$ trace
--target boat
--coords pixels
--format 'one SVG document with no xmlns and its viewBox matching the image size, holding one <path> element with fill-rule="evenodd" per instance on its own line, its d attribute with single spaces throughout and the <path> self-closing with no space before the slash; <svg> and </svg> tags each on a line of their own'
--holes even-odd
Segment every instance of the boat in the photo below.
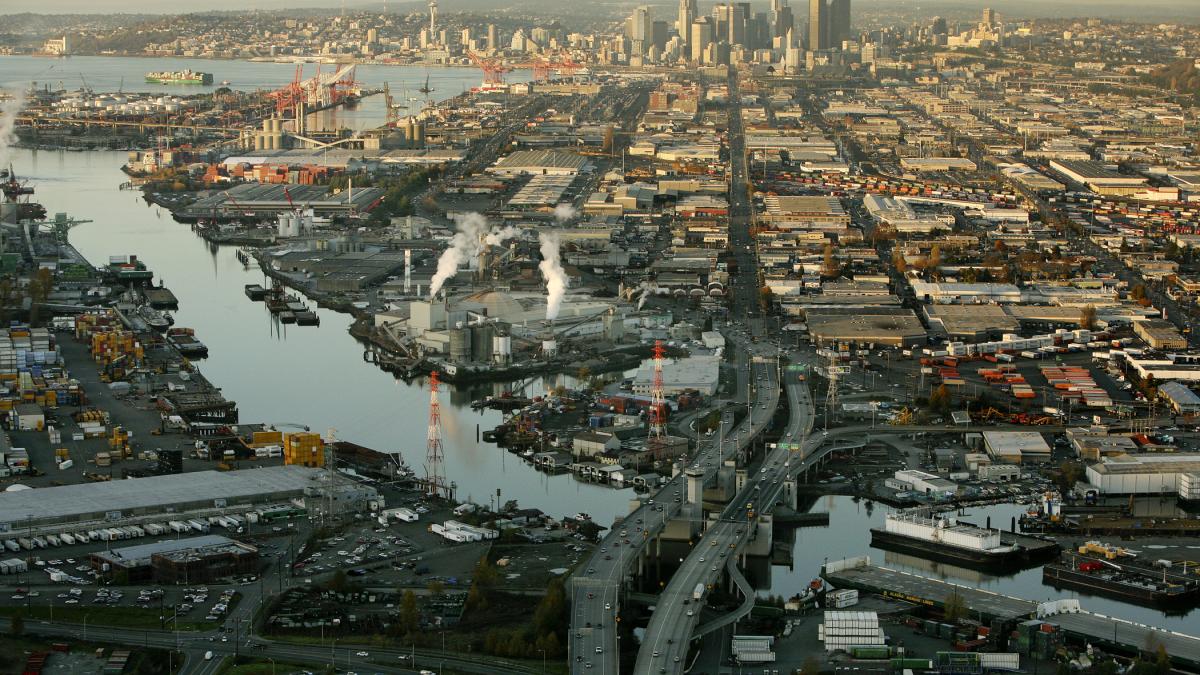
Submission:
<svg viewBox="0 0 1200 675">
<path fill-rule="evenodd" d="M 265 299 L 269 292 L 269 290 L 258 284 L 248 284 L 244 286 L 244 291 L 248 298 L 255 301 L 261 301 Z"/>
<path fill-rule="evenodd" d="M 213 81 L 212 73 L 207 73 L 186 69 L 181 71 L 154 71 L 145 74 L 145 83 L 160 84 L 212 85 Z"/>
<path fill-rule="evenodd" d="M 305 310 L 307 311 L 295 312 L 295 320 L 298 325 L 319 325 L 320 321 L 319 316 L 316 312 Z"/>
<path fill-rule="evenodd" d="M 278 316 L 281 323 L 287 324 L 291 323 L 295 323 L 297 319 L 296 315 L 293 311 L 289 310 L 284 310 L 279 313 Z"/>
<path fill-rule="evenodd" d="M 1131 555 L 1110 559 L 1086 553 L 1066 552 L 1059 559 L 1043 567 L 1043 583 L 1061 589 L 1067 589 L 1110 598 L 1134 604 L 1164 609 L 1187 609 L 1200 604 L 1200 580 L 1191 575 L 1171 573 L 1169 561 L 1159 561 L 1159 567 L 1138 562 Z"/>
<path fill-rule="evenodd" d="M 231 82 L 230 81 L 226 79 L 227 80 L 222 80 L 220 83 L 221 86 L 230 86 Z"/>
<path fill-rule="evenodd" d="M 202 358 L 208 355 L 208 347 L 195 338 L 194 330 L 190 328 L 180 328 L 176 327 L 168 330 L 166 334 L 166 340 L 171 345 L 181 354 L 188 357 L 197 357 Z"/>
<path fill-rule="evenodd" d="M 999 530 L 960 523 L 952 517 L 942 514 L 932 514 L 924 509 L 886 514 L 884 528 L 871 528 L 871 545 L 878 548 L 904 553 L 939 562 L 951 563 L 967 567 L 995 570 L 1018 569 L 1029 566 L 1031 560 L 1030 551 L 1019 544 L 1004 544 Z"/>
<path fill-rule="evenodd" d="M 137 255 L 122 255 L 120 256 L 110 256 L 108 265 L 105 270 L 107 277 L 112 281 L 123 284 L 147 284 L 153 279 L 153 273 L 144 263 L 137 259 Z"/>
<path fill-rule="evenodd" d="M 154 308 L 148 305 L 140 305 L 137 310 L 138 315 L 146 324 L 150 328 L 157 331 L 166 331 L 173 323 L 173 319 L 169 315 Z"/>
</svg>

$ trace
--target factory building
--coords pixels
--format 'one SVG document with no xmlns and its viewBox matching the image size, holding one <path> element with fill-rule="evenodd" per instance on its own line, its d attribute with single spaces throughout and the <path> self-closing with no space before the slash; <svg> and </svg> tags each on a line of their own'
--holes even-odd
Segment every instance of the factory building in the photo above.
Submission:
<svg viewBox="0 0 1200 675">
<path fill-rule="evenodd" d="M 773 227 L 784 230 L 801 229 L 843 229 L 851 224 L 850 217 L 836 197 L 806 196 L 769 196 L 764 199 L 764 209 L 759 215 L 759 220 Z"/>
<path fill-rule="evenodd" d="M 1083 185 L 1092 191 L 1102 195 L 1130 195 L 1145 189 L 1148 179 L 1144 177 L 1122 175 L 1098 162 L 1060 159 L 1050 159 L 1049 167 L 1074 183 Z"/>
<path fill-rule="evenodd" d="M 223 578 L 258 573 L 259 550 L 251 545 L 216 535 L 204 536 L 157 542 L 96 552 L 89 555 L 92 568 L 115 583 L 130 584 L 150 582 L 167 584 L 182 583 L 211 583 Z"/>
<path fill-rule="evenodd" d="M 1200 498 L 1200 453 L 1175 453 L 1170 454 L 1122 455 L 1110 457 L 1102 457 L 1100 461 L 1087 467 L 1086 473 L 1088 482 L 1104 494 L 1162 494 L 1175 493 L 1186 499 Z"/>
<path fill-rule="evenodd" d="M 1188 345 L 1186 338 L 1181 334 L 1171 322 L 1160 319 L 1147 319 L 1149 320 L 1134 322 L 1133 327 L 1134 333 L 1154 349 L 1187 349 Z"/>
</svg>

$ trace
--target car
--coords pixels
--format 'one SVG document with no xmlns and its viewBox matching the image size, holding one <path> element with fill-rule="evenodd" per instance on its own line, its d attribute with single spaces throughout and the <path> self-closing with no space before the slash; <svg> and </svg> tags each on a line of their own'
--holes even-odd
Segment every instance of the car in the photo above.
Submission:
<svg viewBox="0 0 1200 675">
<path fill-rule="evenodd" d="M 603 653 L 603 648 L 599 646 L 598 645 L 595 649 L 595 653 L 599 654 Z"/>
<path fill-rule="evenodd" d="M 657 658 L 658 657 L 660 656 L 660 652 L 656 650 L 653 653 L 653 657 Z"/>
<path fill-rule="evenodd" d="M 690 617 L 694 616 L 694 610 L 689 609 L 686 614 L 689 618 Z"/>
<path fill-rule="evenodd" d="M 611 610 L 612 608 L 612 607 L 611 603 L 606 603 L 605 605 L 605 609 L 607 610 Z"/>
<path fill-rule="evenodd" d="M 356 653 L 356 656 L 361 657 L 368 657 L 369 653 L 365 651 L 360 651 Z"/>
</svg>

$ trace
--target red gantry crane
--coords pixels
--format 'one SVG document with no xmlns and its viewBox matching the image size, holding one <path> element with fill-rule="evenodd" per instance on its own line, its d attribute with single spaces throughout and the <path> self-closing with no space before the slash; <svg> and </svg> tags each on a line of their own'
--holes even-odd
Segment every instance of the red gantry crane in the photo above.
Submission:
<svg viewBox="0 0 1200 675">
<path fill-rule="evenodd" d="M 487 89 L 495 87 L 501 87 L 505 84 L 504 79 L 504 75 L 512 70 L 505 65 L 501 59 L 484 57 L 473 51 L 468 51 L 467 53 L 472 62 L 484 72 L 483 88 Z"/>
</svg>

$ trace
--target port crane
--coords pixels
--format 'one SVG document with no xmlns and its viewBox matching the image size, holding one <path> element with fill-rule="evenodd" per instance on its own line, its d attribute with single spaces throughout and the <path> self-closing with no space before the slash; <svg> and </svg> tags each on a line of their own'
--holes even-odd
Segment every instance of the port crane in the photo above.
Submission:
<svg viewBox="0 0 1200 675">
<path fill-rule="evenodd" d="M 467 54 L 473 63 L 480 68 L 484 75 L 483 88 L 488 89 L 494 87 L 501 87 L 505 84 L 504 75 L 512 70 L 498 58 L 487 58 L 473 51 L 468 50 Z"/>
</svg>

